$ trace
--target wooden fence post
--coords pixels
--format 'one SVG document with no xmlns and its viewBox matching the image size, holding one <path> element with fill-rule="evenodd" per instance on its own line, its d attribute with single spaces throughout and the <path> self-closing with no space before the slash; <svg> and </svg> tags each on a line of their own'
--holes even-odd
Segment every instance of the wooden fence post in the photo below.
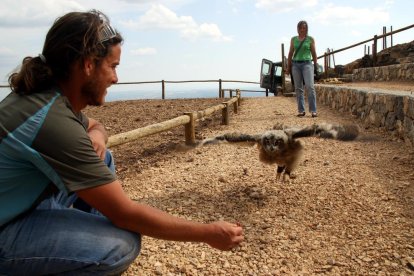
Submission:
<svg viewBox="0 0 414 276">
<path fill-rule="evenodd" d="M 166 81 L 162 80 L 162 99 L 165 99 L 165 82 Z"/>
<path fill-rule="evenodd" d="M 238 100 L 234 102 L 233 105 L 233 110 L 236 115 L 238 112 Z"/>
<path fill-rule="evenodd" d="M 227 102 L 223 102 L 223 103 L 225 106 L 226 107 L 222 109 L 222 124 L 225 125 L 229 125 L 229 103 Z"/>
<path fill-rule="evenodd" d="M 241 93 L 239 89 L 237 89 L 237 96 L 238 98 L 237 103 L 239 107 L 241 104 Z"/>
<path fill-rule="evenodd" d="M 377 35 L 374 36 L 373 45 L 373 51 L 372 49 L 373 55 L 373 67 L 375 67 L 377 62 Z"/>
<path fill-rule="evenodd" d="M 222 90 L 222 81 L 223 80 L 219 79 L 219 98 L 220 98 L 224 97 L 223 93 L 224 94 Z"/>
<path fill-rule="evenodd" d="M 233 92 L 234 91 L 230 89 L 229 92 L 229 97 L 232 98 Z"/>
<path fill-rule="evenodd" d="M 281 44 L 282 63 L 282 94 L 283 96 L 286 92 L 286 79 L 285 71 L 287 66 L 286 65 L 286 61 L 284 51 L 284 43 Z"/>
<path fill-rule="evenodd" d="M 188 145 L 194 145 L 195 143 L 195 117 L 196 117 L 194 112 L 185 112 L 184 114 L 189 116 L 190 120 L 189 123 L 185 124 L 185 144 Z"/>
</svg>

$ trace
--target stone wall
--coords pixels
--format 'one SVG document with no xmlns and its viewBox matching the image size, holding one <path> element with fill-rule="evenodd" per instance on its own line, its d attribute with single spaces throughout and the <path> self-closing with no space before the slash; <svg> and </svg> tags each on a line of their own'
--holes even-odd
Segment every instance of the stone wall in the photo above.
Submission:
<svg viewBox="0 0 414 276">
<path fill-rule="evenodd" d="M 414 147 L 414 95 L 409 92 L 404 91 L 398 92 L 394 91 L 391 93 L 381 89 L 369 88 L 354 88 L 339 86 L 318 84 L 316 86 L 317 100 L 319 104 L 327 105 L 334 109 L 338 110 L 345 113 L 349 113 L 360 119 L 365 126 L 382 128 L 388 131 L 407 142 L 409 144 Z"/>
<path fill-rule="evenodd" d="M 386 66 L 355 69 L 354 68 L 352 79 L 354 81 L 414 81 L 414 63 L 404 63 L 402 64 L 398 64 Z"/>
</svg>

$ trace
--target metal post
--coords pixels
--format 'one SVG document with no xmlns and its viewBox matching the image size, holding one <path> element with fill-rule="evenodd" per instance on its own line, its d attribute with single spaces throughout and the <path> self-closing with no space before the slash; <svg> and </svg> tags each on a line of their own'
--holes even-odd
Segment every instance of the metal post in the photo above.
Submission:
<svg viewBox="0 0 414 276">
<path fill-rule="evenodd" d="M 223 80 L 219 79 L 219 98 L 220 98 L 224 97 L 222 89 L 222 81 Z"/>
<path fill-rule="evenodd" d="M 373 52 L 373 64 L 374 68 L 376 66 L 377 58 L 377 35 L 374 36 L 373 49 L 372 48 Z"/>
<path fill-rule="evenodd" d="M 162 99 L 165 99 L 165 82 L 166 81 L 162 80 Z"/>
<path fill-rule="evenodd" d="M 282 60 L 282 91 L 281 91 L 283 96 L 284 95 L 286 91 L 285 73 L 286 67 L 286 61 L 284 53 L 284 45 L 282 42 L 281 46 Z"/>
</svg>

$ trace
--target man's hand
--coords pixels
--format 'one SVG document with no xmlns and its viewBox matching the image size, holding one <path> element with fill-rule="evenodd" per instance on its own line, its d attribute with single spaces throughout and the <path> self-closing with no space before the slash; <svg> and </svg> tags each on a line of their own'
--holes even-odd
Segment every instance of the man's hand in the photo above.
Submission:
<svg viewBox="0 0 414 276">
<path fill-rule="evenodd" d="M 104 126 L 97 121 L 91 118 L 89 118 L 89 126 L 87 131 L 92 143 L 94 149 L 99 157 L 103 160 L 104 160 L 106 152 L 106 144 L 108 137 L 108 136 L 104 127 Z"/>
<path fill-rule="evenodd" d="M 221 250 L 230 250 L 238 245 L 244 240 L 243 231 L 242 227 L 238 224 L 234 224 L 223 221 L 214 222 L 209 225 L 214 226 L 214 230 L 215 234 L 212 234 L 207 237 L 209 239 L 205 242 L 212 247 Z"/>
</svg>

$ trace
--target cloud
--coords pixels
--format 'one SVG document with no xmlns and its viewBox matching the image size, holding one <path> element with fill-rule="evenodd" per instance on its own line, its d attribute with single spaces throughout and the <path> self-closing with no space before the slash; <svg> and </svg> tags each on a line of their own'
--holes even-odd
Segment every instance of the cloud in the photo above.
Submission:
<svg viewBox="0 0 414 276">
<path fill-rule="evenodd" d="M 175 13 L 163 5 L 159 4 L 152 5 L 150 9 L 136 21 L 131 20 L 120 22 L 125 26 L 134 29 L 152 29 L 156 28 L 161 29 L 168 29 L 177 30 L 185 39 L 195 40 L 199 38 L 209 38 L 215 41 L 232 41 L 231 37 L 224 36 L 217 25 L 213 23 L 205 23 L 199 24 L 190 16 L 179 16 Z"/>
<path fill-rule="evenodd" d="M 356 8 L 344 6 L 336 6 L 331 4 L 321 9 L 321 10 L 314 18 L 315 21 L 324 24 L 330 24 L 335 23 L 339 25 L 351 26 L 352 25 L 359 26 L 364 25 L 377 24 L 381 22 L 384 23 L 389 21 L 389 13 L 383 8 Z"/>
<path fill-rule="evenodd" d="M 140 56 L 147 55 L 155 55 L 157 52 L 158 51 L 154 48 L 146 47 L 148 48 L 141 48 L 133 50 L 130 51 L 132 55 L 142 55 Z"/>
<path fill-rule="evenodd" d="M 49 0 L 33 0 L 29 1 L 7 0 L 3 0 L 1 4 L 3 9 L 0 9 L 0 27 L 39 27 L 48 26 L 57 18 L 55 17 L 69 11 L 84 10 L 83 6 L 74 1 L 68 0 L 61 0 L 57 1 Z"/>
<path fill-rule="evenodd" d="M 309 0 L 305 1 L 301 0 L 256 0 L 256 5 L 255 3 L 256 8 L 266 10 L 272 12 L 281 13 L 288 12 L 293 10 L 315 6 L 318 4 L 318 0 Z"/>
<path fill-rule="evenodd" d="M 2 47 L 0 47 L 0 57 L 4 57 L 13 55 L 14 53 L 10 48 Z"/>
</svg>

